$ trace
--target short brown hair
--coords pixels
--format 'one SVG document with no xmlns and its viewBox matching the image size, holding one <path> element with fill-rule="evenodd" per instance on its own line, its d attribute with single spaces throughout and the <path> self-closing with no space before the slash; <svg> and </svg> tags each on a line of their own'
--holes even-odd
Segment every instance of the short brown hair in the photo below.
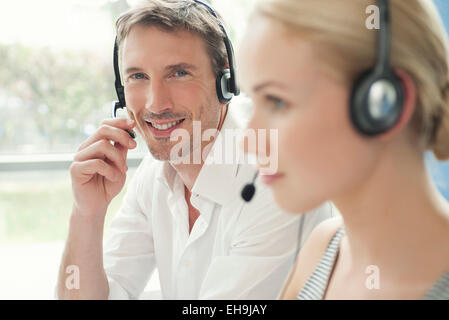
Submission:
<svg viewBox="0 0 449 320">
<path fill-rule="evenodd" d="M 199 4 L 192 0 L 147 0 L 142 2 L 137 6 L 132 8 L 121 15 L 116 22 L 117 34 L 117 43 L 120 52 L 121 45 L 133 26 L 137 25 L 146 26 L 155 26 L 170 31 L 186 30 L 198 34 L 204 41 L 206 46 L 206 50 L 210 58 L 213 72 L 216 75 L 225 67 L 228 61 L 226 50 L 223 39 L 224 36 L 218 21 L 204 5 Z M 223 23 L 220 15 L 216 12 L 219 20 Z"/>
</svg>

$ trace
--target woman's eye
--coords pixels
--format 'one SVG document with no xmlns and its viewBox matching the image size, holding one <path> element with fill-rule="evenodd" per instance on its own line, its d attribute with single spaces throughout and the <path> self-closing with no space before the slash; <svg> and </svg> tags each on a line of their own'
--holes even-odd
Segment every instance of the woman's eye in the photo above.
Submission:
<svg viewBox="0 0 449 320">
<path fill-rule="evenodd" d="M 273 96 L 268 95 L 267 97 L 266 95 L 266 100 L 270 103 L 272 108 L 276 111 L 285 109 L 287 107 L 287 103 L 281 99 Z"/>
</svg>

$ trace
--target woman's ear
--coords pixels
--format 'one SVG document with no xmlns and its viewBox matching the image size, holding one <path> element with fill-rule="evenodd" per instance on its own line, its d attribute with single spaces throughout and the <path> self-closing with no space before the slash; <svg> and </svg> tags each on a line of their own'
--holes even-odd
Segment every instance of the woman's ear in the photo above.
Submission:
<svg viewBox="0 0 449 320">
<path fill-rule="evenodd" d="M 401 69 L 395 69 L 394 72 L 401 82 L 403 87 L 404 95 L 403 108 L 402 113 L 397 123 L 393 127 L 393 128 L 382 134 L 377 137 L 381 140 L 385 141 L 389 140 L 399 132 L 405 128 L 409 122 L 414 112 L 416 105 L 416 87 L 414 82 L 411 76 L 405 71 Z"/>
</svg>

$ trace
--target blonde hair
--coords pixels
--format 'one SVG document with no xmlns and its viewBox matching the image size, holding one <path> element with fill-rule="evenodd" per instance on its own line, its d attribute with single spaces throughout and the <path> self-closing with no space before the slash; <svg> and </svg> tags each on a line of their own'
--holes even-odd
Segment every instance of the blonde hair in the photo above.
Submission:
<svg viewBox="0 0 449 320">
<path fill-rule="evenodd" d="M 429 0 L 389 0 L 392 28 L 391 67 L 405 70 L 413 78 L 417 91 L 416 107 L 410 123 L 420 139 L 421 148 L 431 149 L 439 160 L 449 160 L 449 57 L 447 34 L 433 2 Z M 298 35 L 329 50 L 316 51 L 328 69 L 350 85 L 365 70 L 374 66 L 376 55 L 376 31 L 366 28 L 366 7 L 377 2 L 370 0 L 264 0 L 256 5 L 256 13 L 267 16 L 283 24 L 288 32 Z"/>
</svg>

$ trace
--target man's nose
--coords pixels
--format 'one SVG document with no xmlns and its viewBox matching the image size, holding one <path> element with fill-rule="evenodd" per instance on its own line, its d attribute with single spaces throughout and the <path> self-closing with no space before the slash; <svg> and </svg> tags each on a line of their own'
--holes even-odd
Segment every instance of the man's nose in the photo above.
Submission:
<svg viewBox="0 0 449 320">
<path fill-rule="evenodd" d="M 165 83 L 161 80 L 156 79 L 152 79 L 150 86 L 147 92 L 147 98 L 146 109 L 156 114 L 160 114 L 173 109 L 173 102 L 172 102 L 169 89 Z"/>
</svg>

